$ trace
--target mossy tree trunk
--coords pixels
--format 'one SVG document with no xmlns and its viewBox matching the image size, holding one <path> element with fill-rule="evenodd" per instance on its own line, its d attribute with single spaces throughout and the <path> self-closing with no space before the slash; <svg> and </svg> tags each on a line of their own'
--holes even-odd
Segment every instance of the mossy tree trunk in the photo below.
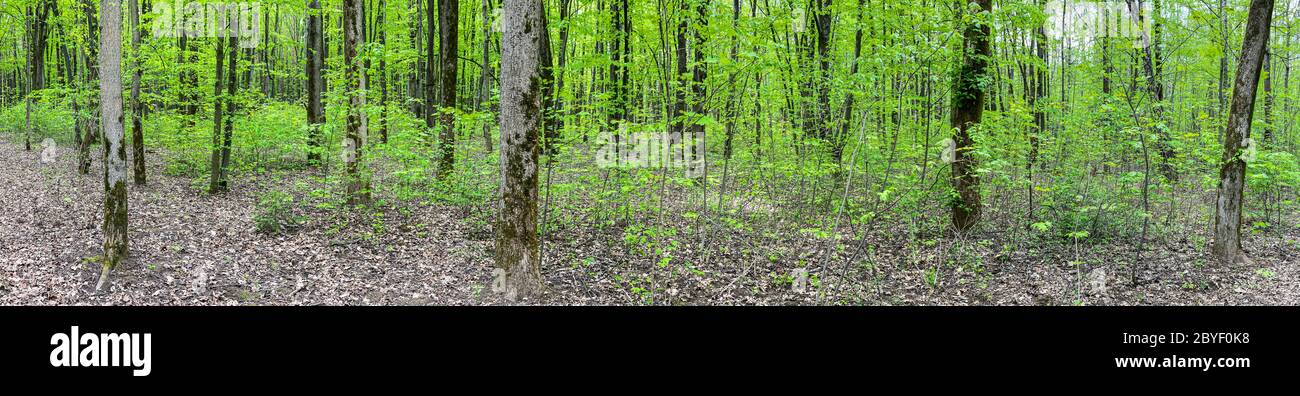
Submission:
<svg viewBox="0 0 1300 396">
<path fill-rule="evenodd" d="M 360 0 L 345 0 L 343 4 L 344 50 L 346 89 L 349 100 L 346 123 L 346 134 L 344 142 L 345 171 L 347 175 L 347 191 L 349 203 L 356 204 L 368 202 L 370 197 L 369 177 L 364 172 L 363 157 L 366 141 L 366 121 L 364 112 L 365 104 L 366 76 L 365 71 L 361 69 L 361 63 L 358 59 L 358 52 L 362 44 L 361 39 L 363 15 Z"/>
<path fill-rule="evenodd" d="M 1228 125 L 1225 132 L 1224 149 L 1220 171 L 1219 191 L 1216 201 L 1213 254 L 1221 264 L 1228 265 L 1240 260 L 1242 256 L 1240 239 L 1241 217 L 1246 164 L 1242 157 L 1249 137 L 1256 97 L 1256 89 L 1260 78 L 1262 65 L 1268 41 L 1274 5 L 1274 0 L 1252 0 L 1249 10 L 1244 41 L 1234 85 Z"/>
<path fill-rule="evenodd" d="M 121 5 L 119 0 L 101 0 L 100 23 L 101 34 L 100 49 L 101 60 L 100 83 L 100 113 L 104 130 L 104 187 L 103 248 L 104 252 L 101 276 L 96 288 L 102 290 L 112 269 L 120 263 L 127 255 L 128 208 L 126 179 L 127 171 L 124 134 L 121 72 L 120 68 L 121 48 Z"/>
<path fill-rule="evenodd" d="M 988 66 L 991 55 L 990 47 L 992 0 L 974 0 L 980 9 L 975 15 L 966 15 L 962 52 L 963 61 L 959 66 L 955 80 L 951 126 L 954 130 L 955 154 L 952 164 L 953 186 L 956 194 L 950 202 L 954 227 L 959 231 L 968 230 L 977 222 L 981 214 L 980 179 L 976 172 L 977 162 L 973 155 L 974 144 L 970 131 L 981 122 L 985 102 L 986 90 L 983 85 L 988 76 Z"/>
<path fill-rule="evenodd" d="M 501 137 L 500 141 L 501 169 L 501 201 L 497 223 L 496 262 L 506 298 L 513 301 L 537 295 L 543 288 L 540 272 L 539 242 L 537 232 L 538 204 L 538 185 L 539 129 L 541 120 L 540 95 L 541 78 L 539 68 L 542 25 L 539 0 L 504 0 L 501 72 Z"/>
</svg>

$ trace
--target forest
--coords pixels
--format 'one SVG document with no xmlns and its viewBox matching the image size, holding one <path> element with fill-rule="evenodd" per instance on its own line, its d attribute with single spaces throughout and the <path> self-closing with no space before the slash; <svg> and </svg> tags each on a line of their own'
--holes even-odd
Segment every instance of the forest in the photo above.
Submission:
<svg viewBox="0 0 1300 396">
<path fill-rule="evenodd" d="M 267 0 L 240 2 L 179 0 L 0 0 L 0 305 L 1295 305 L 1300 301 L 1300 71 L 1291 72 L 1300 55 L 1300 0 Z"/>
</svg>

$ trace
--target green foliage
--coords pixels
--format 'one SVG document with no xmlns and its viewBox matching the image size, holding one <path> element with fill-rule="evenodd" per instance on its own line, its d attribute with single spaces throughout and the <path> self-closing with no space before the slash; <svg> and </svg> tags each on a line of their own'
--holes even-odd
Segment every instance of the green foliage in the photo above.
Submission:
<svg viewBox="0 0 1300 396">
<path fill-rule="evenodd" d="M 73 147 L 73 138 L 74 116 L 70 109 L 62 104 L 45 101 L 34 101 L 31 113 L 31 141 L 34 146 L 47 137 L 53 138 L 61 147 Z M 0 108 L 0 133 L 11 135 L 11 142 L 22 142 L 26 132 L 26 107 L 24 103 L 19 102 L 8 107 Z"/>
<path fill-rule="evenodd" d="M 297 228 L 305 221 L 305 217 L 295 214 L 295 201 L 293 195 L 287 192 L 276 190 L 271 190 L 262 194 L 258 199 L 253 219 L 257 232 L 272 234 L 291 231 Z"/>
</svg>

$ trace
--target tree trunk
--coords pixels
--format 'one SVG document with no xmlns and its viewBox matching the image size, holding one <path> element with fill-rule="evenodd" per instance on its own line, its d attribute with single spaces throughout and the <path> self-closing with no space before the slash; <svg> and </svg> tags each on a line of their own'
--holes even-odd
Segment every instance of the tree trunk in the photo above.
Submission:
<svg viewBox="0 0 1300 396">
<path fill-rule="evenodd" d="M 684 151 L 688 145 L 690 156 L 684 164 L 691 170 L 696 163 L 705 163 L 705 156 L 707 152 L 701 150 L 702 145 L 697 143 L 705 141 L 705 125 L 699 120 L 706 114 L 707 88 L 706 84 L 707 74 L 707 63 L 705 57 L 705 32 L 707 28 L 709 13 L 706 1 L 701 1 L 697 6 L 697 17 L 692 46 L 694 58 L 692 82 L 692 121 L 689 126 L 691 134 L 691 138 L 682 137 Z M 624 33 L 625 46 L 630 34 L 630 22 L 625 16 L 625 28 L 629 31 Z M 703 172 L 693 175 L 697 183 L 705 183 Z M 624 85 L 627 85 L 627 72 L 626 67 L 623 72 Z M 626 55 L 630 49 L 624 47 Z M 687 172 L 688 176 L 693 172 Z"/>
<path fill-rule="evenodd" d="M 490 60 L 490 49 L 491 39 L 493 34 L 490 8 L 491 4 L 491 0 L 484 0 L 482 9 L 483 25 L 483 37 L 481 59 L 482 60 L 480 82 L 479 81 L 481 96 L 477 102 L 478 104 L 488 100 L 491 96 L 491 78 L 494 74 Z M 484 145 L 484 149 L 486 153 L 491 153 L 494 149 L 491 136 L 492 122 L 484 122 L 482 133 L 482 137 Z"/>
<path fill-rule="evenodd" d="M 1048 69 L 1049 61 L 1047 44 L 1046 25 L 1046 20 L 1043 25 L 1037 26 L 1033 33 L 1033 41 L 1035 48 L 1035 55 L 1042 64 L 1032 67 L 1033 73 L 1032 77 L 1025 76 L 1032 82 L 1032 87 L 1026 87 L 1029 107 L 1032 109 L 1034 122 L 1029 138 L 1030 147 L 1026 167 L 1031 176 L 1030 196 L 1032 202 L 1032 172 L 1038 158 L 1040 147 L 1040 135 L 1045 132 L 1047 124 L 1046 107 L 1044 101 L 1049 91 L 1049 84 Z M 1045 5 L 1046 0 L 1039 0 L 1040 4 Z M 1105 84 L 1109 85 L 1109 79 L 1107 75 Z M 1105 50 L 1103 46 L 1103 55 Z"/>
<path fill-rule="evenodd" d="M 677 84 L 674 94 L 675 102 L 671 108 L 670 117 L 672 121 L 672 132 L 680 137 L 686 133 L 685 114 L 688 109 L 687 102 L 689 87 L 686 77 L 688 72 L 688 43 L 686 34 L 689 26 L 689 20 L 686 16 L 689 11 L 689 3 L 682 0 L 681 7 L 680 19 L 676 32 L 676 48 L 675 52 L 676 64 L 676 74 L 672 80 Z"/>
<path fill-rule="evenodd" d="M 1240 238 L 1241 216 L 1246 164 L 1241 155 L 1249 135 L 1256 97 L 1256 91 L 1267 46 L 1274 4 L 1274 0 L 1252 0 L 1247 21 L 1244 41 L 1234 85 L 1231 112 L 1225 135 L 1218 195 L 1216 202 L 1214 234 L 1212 253 L 1222 265 L 1229 265 L 1242 258 Z"/>
<path fill-rule="evenodd" d="M 1263 142 L 1271 144 L 1274 139 L 1274 120 L 1273 113 L 1275 97 L 1274 96 L 1272 80 L 1272 69 L 1271 64 L 1273 58 L 1266 47 L 1262 66 L 1263 80 L 1263 84 L 1262 93 L 1264 97 L 1263 109 L 1264 115 Z"/>
<path fill-rule="evenodd" d="M 91 0 L 83 0 L 81 4 L 89 33 L 86 42 L 86 53 L 84 55 L 87 84 L 100 79 L 99 74 L 100 68 L 97 64 L 99 60 L 98 49 L 99 45 L 98 35 L 101 29 L 97 26 L 94 5 Z M 92 116 L 86 119 L 82 126 L 84 131 L 79 150 L 79 173 L 85 175 L 89 173 L 92 160 L 90 153 L 90 146 L 98 140 L 100 127 L 98 120 L 100 107 L 95 102 L 93 97 L 88 100 L 88 108 L 92 111 Z"/>
<path fill-rule="evenodd" d="M 123 117 L 121 72 L 120 68 L 121 48 L 121 5 L 119 0 L 101 0 L 100 47 L 101 60 L 100 101 L 100 112 L 104 129 L 104 192 L 103 243 L 104 257 L 100 279 L 96 290 L 102 290 L 112 269 L 127 257 L 128 249 L 128 209 L 126 180 L 127 172 Z"/>
<path fill-rule="evenodd" d="M 379 7 L 377 19 L 378 38 L 381 50 L 378 74 L 380 79 L 381 91 L 381 98 L 380 103 L 381 109 L 379 134 L 381 138 L 381 143 L 388 144 L 389 79 L 388 78 L 386 57 L 387 59 L 387 29 L 384 27 L 386 15 L 386 4 L 385 0 L 379 0 Z"/>
<path fill-rule="evenodd" d="M 440 150 L 440 157 L 438 169 L 438 178 L 445 178 L 453 170 L 455 161 L 456 115 L 456 105 L 457 93 L 456 89 L 458 57 L 458 30 L 459 0 L 438 0 L 440 21 L 439 19 L 441 66 L 441 127 L 439 142 Z"/>
<path fill-rule="evenodd" d="M 222 93 L 225 73 L 234 73 L 225 69 L 223 59 L 227 50 L 224 40 L 216 39 L 215 44 L 215 73 L 213 95 L 213 106 L 214 110 L 212 144 L 210 159 L 210 169 L 208 192 L 214 194 L 222 191 L 221 177 L 224 172 L 221 159 L 222 131 L 224 116 L 223 102 L 227 100 Z"/>
<path fill-rule="evenodd" d="M 550 25 L 544 4 L 539 2 L 542 30 L 540 38 L 540 54 L 539 52 L 541 87 L 541 109 L 543 117 L 542 125 L 542 151 L 548 155 L 554 155 L 557 151 L 556 145 L 559 140 L 559 131 L 556 124 L 554 108 L 556 91 L 555 86 L 555 78 L 553 56 L 549 34 Z"/>
<path fill-rule="evenodd" d="M 500 142 L 501 162 L 501 204 L 497 223 L 496 262 L 498 268 L 498 291 L 503 292 L 508 300 L 534 297 L 543 290 L 540 268 L 539 243 L 537 232 L 538 204 L 538 130 L 540 126 L 540 79 L 539 62 L 542 31 L 539 0 L 504 0 L 501 72 L 501 137 Z"/>
<path fill-rule="evenodd" d="M 814 20 L 814 24 L 816 31 L 816 54 L 819 71 L 817 82 L 818 89 L 817 106 L 816 112 L 818 125 L 816 130 L 820 139 L 827 140 L 831 139 L 831 132 L 829 118 L 831 113 L 830 102 L 831 75 L 830 70 L 830 35 L 832 27 L 831 0 L 815 0 L 816 4 Z M 837 144 L 835 142 L 827 142 L 833 147 Z M 833 148 L 833 151 L 840 151 Z"/>
<path fill-rule="evenodd" d="M 144 107 L 140 99 L 142 69 L 141 54 L 139 48 L 143 28 L 139 22 L 139 0 L 128 0 L 129 2 L 133 58 L 134 62 L 131 92 L 132 134 L 132 142 L 134 181 L 136 185 L 146 185 L 145 160 L 143 130 L 142 120 Z"/>
<path fill-rule="evenodd" d="M 345 77 L 349 103 L 347 111 L 346 134 L 344 141 L 345 170 L 347 175 L 347 188 L 348 202 L 352 204 L 364 203 L 370 201 L 370 188 L 368 176 L 364 174 L 362 163 L 367 134 L 364 110 L 365 106 L 366 74 L 357 58 L 361 44 L 362 23 L 363 17 L 360 0 L 345 0 L 343 4 L 344 49 Z"/>
<path fill-rule="evenodd" d="M 981 122 L 985 101 L 985 92 L 980 83 L 987 78 L 988 60 L 991 55 L 989 39 L 991 29 L 987 19 L 992 11 L 992 0 L 975 0 L 984 15 L 977 16 L 964 28 L 962 53 L 964 62 L 958 68 L 953 96 L 951 126 L 954 131 L 955 153 L 952 165 L 953 186 L 957 194 L 951 202 L 953 225 L 959 231 L 969 230 L 979 219 L 981 212 L 979 177 L 976 171 L 977 164 L 972 152 L 974 148 L 970 130 Z"/>
<path fill-rule="evenodd" d="M 325 120 L 322 104 L 322 95 L 323 83 L 322 78 L 323 58 L 322 53 L 324 45 L 322 31 L 322 12 L 319 0 L 309 0 L 308 4 L 306 56 L 306 79 L 307 101 L 306 105 L 308 129 L 308 163 L 314 166 L 318 165 L 322 158 L 320 145 L 321 133 L 320 129 Z"/>
<path fill-rule="evenodd" d="M 45 56 L 48 34 L 47 18 L 54 4 L 47 0 L 43 0 L 28 9 L 27 33 L 28 55 L 27 69 L 28 73 L 28 93 L 26 102 L 25 150 L 31 151 L 31 120 L 32 92 L 45 89 Z"/>
<path fill-rule="evenodd" d="M 853 110 L 857 94 L 857 89 L 850 89 L 846 94 L 838 135 L 832 139 L 831 148 L 833 158 L 838 165 L 842 163 L 844 143 L 849 135 L 853 117 Z M 862 47 L 863 33 L 862 25 L 864 24 L 865 12 L 864 0 L 858 0 L 858 25 L 855 30 L 854 47 L 853 57 L 851 61 L 849 77 L 853 79 L 858 73 Z M 726 152 L 731 152 L 729 147 Z"/>
<path fill-rule="evenodd" d="M 1155 129 L 1159 138 L 1155 145 L 1161 157 L 1160 170 L 1162 175 L 1168 180 L 1173 181 L 1176 175 L 1170 162 L 1174 154 L 1169 142 L 1168 127 L 1164 115 L 1164 106 L 1165 98 L 1163 84 L 1160 78 L 1158 53 L 1159 39 L 1159 30 L 1153 30 L 1153 36 L 1147 36 L 1143 30 L 1142 66 L 1146 76 L 1147 89 L 1151 98 L 1152 112 L 1155 123 Z M 1129 0 L 1130 14 L 1137 27 L 1145 26 L 1146 20 L 1140 1 Z M 1155 11 L 1158 15 L 1159 7 L 1157 1 Z M 1156 16 L 1152 14 L 1153 24 Z"/>
<path fill-rule="evenodd" d="M 226 113 L 224 117 L 224 131 L 220 155 L 220 177 L 218 181 L 219 191 L 227 191 L 229 182 L 229 170 L 233 131 L 233 126 L 237 105 L 236 101 L 238 86 L 238 73 L 237 61 L 240 52 L 237 35 L 239 29 L 236 22 L 232 22 L 230 30 L 227 34 L 227 55 L 229 64 L 226 73 L 228 80 L 227 84 Z M 232 20 L 237 21 L 239 17 L 232 8 Z"/>
<path fill-rule="evenodd" d="M 424 102 L 424 114 L 425 124 L 430 134 L 436 129 L 438 120 L 435 106 L 437 102 L 435 78 L 438 74 L 437 69 L 435 44 L 437 40 L 435 26 L 436 26 L 437 6 L 434 0 L 428 0 L 426 8 L 427 22 L 425 28 L 427 32 L 426 49 L 427 53 L 424 86 L 425 91 Z M 433 144 L 430 137 L 429 144 Z"/>
</svg>

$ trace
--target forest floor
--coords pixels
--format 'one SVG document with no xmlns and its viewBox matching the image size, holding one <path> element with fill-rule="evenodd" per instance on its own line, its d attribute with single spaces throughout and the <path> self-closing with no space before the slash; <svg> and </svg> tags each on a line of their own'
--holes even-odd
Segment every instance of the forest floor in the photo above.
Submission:
<svg viewBox="0 0 1300 396">
<path fill-rule="evenodd" d="M 52 164 L 41 164 L 39 148 L 29 152 L 0 135 L 0 305 L 473 305 L 506 303 L 491 291 L 493 238 L 490 227 L 468 221 L 472 210 L 434 203 L 394 203 L 378 209 L 382 216 L 351 214 L 339 210 L 311 215 L 299 229 L 281 234 L 256 233 L 253 219 L 260 193 L 271 186 L 310 182 L 313 170 L 236 177 L 229 192 L 215 197 L 196 192 L 189 177 L 165 176 L 158 155 L 149 157 L 149 184 L 129 187 L 130 259 L 115 271 L 108 292 L 94 294 L 101 251 L 102 172 L 98 151 L 90 176 L 76 175 L 74 154 L 66 150 Z M 683 249 L 677 261 L 705 263 L 673 272 L 628 250 L 618 227 L 561 230 L 546 239 L 544 274 L 550 292 L 534 303 L 574 305 L 633 305 L 646 303 L 684 305 L 797 305 L 820 304 L 908 305 L 1292 305 L 1300 303 L 1300 228 L 1288 227 L 1267 235 L 1250 234 L 1244 242 L 1254 263 L 1225 267 L 1212 264 L 1205 250 L 1184 238 L 1151 243 L 1136 275 L 1118 258 L 1134 256 L 1129 240 L 1082 247 L 1059 244 L 998 250 L 999 234 L 967 236 L 995 241 L 969 244 L 976 266 L 941 264 L 951 261 L 952 238 L 941 238 L 922 245 L 872 236 L 868 265 L 849 266 L 845 250 L 826 248 L 794 233 L 773 237 L 731 230 L 716 236 L 718 245 L 782 248 L 787 254 L 777 257 L 757 249 L 726 249 L 700 260 L 700 249 Z M 793 290 L 791 276 L 800 264 L 820 280 L 800 291 Z"/>
</svg>

